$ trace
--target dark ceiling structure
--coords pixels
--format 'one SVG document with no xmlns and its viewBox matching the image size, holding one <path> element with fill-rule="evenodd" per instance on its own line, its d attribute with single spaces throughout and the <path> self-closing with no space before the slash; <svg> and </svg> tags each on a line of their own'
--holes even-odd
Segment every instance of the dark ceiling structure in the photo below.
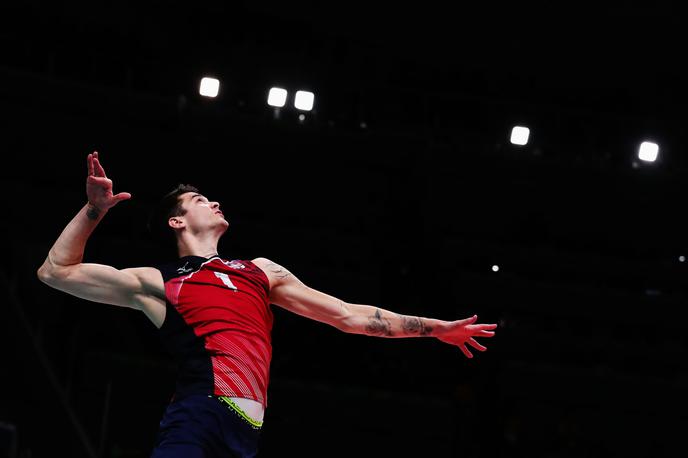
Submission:
<svg viewBox="0 0 688 458">
<path fill-rule="evenodd" d="M 686 425 L 685 394 L 688 383 L 686 321 L 688 234 L 685 206 L 688 160 L 684 107 L 688 100 L 681 60 L 685 42 L 684 17 L 672 2 L 604 2 L 501 4 L 373 4 L 369 2 L 212 2 L 22 2 L 0 5 L 0 105 L 5 262 L 0 271 L 0 343 L 4 349 L 0 389 L 0 444 L 11 457 L 145 457 L 150 453 L 161 412 L 172 394 L 175 368 L 158 344 L 155 329 L 138 313 L 79 300 L 43 286 L 34 275 L 60 231 L 84 203 L 85 155 L 97 149 L 117 191 L 130 191 L 134 197 L 111 211 L 89 241 L 85 259 L 121 268 L 148 265 L 171 258 L 145 230 L 149 208 L 176 183 L 191 183 L 222 204 L 231 226 L 220 247 L 225 256 L 243 260 L 264 256 L 284 264 L 308 285 L 350 302 L 377 305 L 399 313 L 451 320 L 478 314 L 481 320 L 501 325 L 486 352 L 469 361 L 458 350 L 431 339 L 375 339 L 344 334 L 275 307 L 271 385 L 261 456 L 596 457 L 674 457 Z M 315 109 L 305 114 L 287 105 L 280 111 L 266 105 L 267 90 L 275 86 L 315 93 Z M 199 80 L 206 75 L 220 79 L 220 93 L 214 100 L 198 95 Z M 517 124 L 530 126 L 532 140 L 523 148 L 509 143 L 509 130 Z M 661 148 L 655 164 L 638 160 L 637 146 L 648 139 Z"/>
</svg>

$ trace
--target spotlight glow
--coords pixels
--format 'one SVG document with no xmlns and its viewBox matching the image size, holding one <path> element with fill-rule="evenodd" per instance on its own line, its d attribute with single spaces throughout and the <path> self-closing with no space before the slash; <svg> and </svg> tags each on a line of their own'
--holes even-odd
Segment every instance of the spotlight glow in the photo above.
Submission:
<svg viewBox="0 0 688 458">
<path fill-rule="evenodd" d="M 271 106 L 278 107 L 283 107 L 286 103 L 287 96 L 287 92 L 284 88 L 272 87 L 269 91 L 267 103 Z"/>
<path fill-rule="evenodd" d="M 219 92 L 219 88 L 220 84 L 219 80 L 214 78 L 209 77 L 205 77 L 201 79 L 199 90 L 200 95 L 213 98 L 217 96 Z"/>
<path fill-rule="evenodd" d="M 639 148 L 638 154 L 638 158 L 644 161 L 649 162 L 653 162 L 657 159 L 658 155 L 659 148 L 657 144 L 651 142 L 642 142 Z"/>
<path fill-rule="evenodd" d="M 526 127 L 520 126 L 515 126 L 512 130 L 510 140 L 512 144 L 519 145 L 526 145 L 528 142 L 530 129 Z"/>
<path fill-rule="evenodd" d="M 312 92 L 304 91 L 297 91 L 295 97 L 294 101 L 294 105 L 297 109 L 305 111 L 309 111 L 313 108 L 314 102 L 314 95 Z"/>
</svg>

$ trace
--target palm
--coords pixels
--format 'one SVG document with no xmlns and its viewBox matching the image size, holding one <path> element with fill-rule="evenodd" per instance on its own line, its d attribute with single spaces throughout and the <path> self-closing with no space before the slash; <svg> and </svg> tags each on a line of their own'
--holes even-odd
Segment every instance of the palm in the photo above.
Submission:
<svg viewBox="0 0 688 458">
<path fill-rule="evenodd" d="M 89 203 L 102 210 L 106 210 L 112 207 L 121 201 L 131 198 L 130 194 L 125 192 L 117 194 L 113 194 L 113 182 L 107 177 L 103 168 L 99 161 L 98 153 L 94 152 L 93 154 L 89 154 L 87 159 L 88 167 L 88 174 L 86 188 L 87 195 Z"/>
</svg>

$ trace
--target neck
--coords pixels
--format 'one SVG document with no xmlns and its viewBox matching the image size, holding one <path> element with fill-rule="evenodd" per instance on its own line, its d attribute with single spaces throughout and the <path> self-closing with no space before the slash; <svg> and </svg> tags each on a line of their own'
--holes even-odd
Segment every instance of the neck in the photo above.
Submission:
<svg viewBox="0 0 688 458">
<path fill-rule="evenodd" d="M 208 258 L 218 254 L 217 245 L 218 247 L 218 238 L 211 235 L 205 237 L 183 236 L 178 239 L 178 251 L 179 257 L 190 256 L 198 256 Z"/>
</svg>

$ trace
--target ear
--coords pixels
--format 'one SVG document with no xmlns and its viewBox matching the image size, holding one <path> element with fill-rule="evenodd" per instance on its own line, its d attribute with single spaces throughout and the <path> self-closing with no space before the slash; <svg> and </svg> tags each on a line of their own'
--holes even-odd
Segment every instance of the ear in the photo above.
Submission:
<svg viewBox="0 0 688 458">
<path fill-rule="evenodd" d="M 181 217 L 176 216 L 174 217 L 170 217 L 168 220 L 168 224 L 171 228 L 176 229 L 180 229 L 184 227 L 185 226 L 185 222 L 183 218 Z"/>
</svg>

